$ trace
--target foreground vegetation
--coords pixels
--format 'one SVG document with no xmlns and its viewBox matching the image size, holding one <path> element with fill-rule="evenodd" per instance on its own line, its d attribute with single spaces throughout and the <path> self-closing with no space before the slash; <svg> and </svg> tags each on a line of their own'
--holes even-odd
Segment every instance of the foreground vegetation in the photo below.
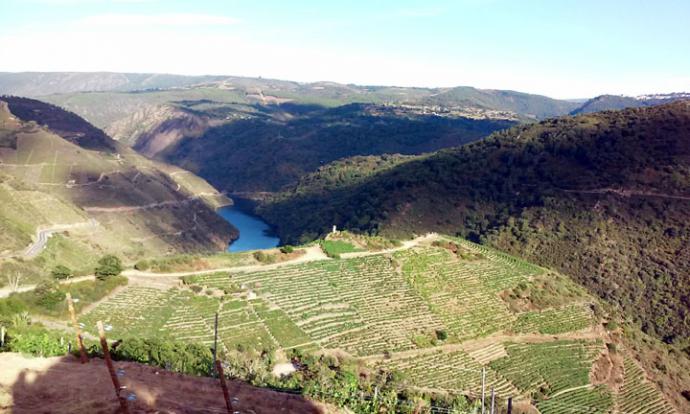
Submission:
<svg viewBox="0 0 690 414">
<path fill-rule="evenodd" d="M 14 295 L 0 302 L 1 323 L 9 330 L 5 349 L 42 355 L 63 355 L 71 337 L 41 329 L 39 321 L 52 317 L 66 321 L 64 295 L 68 288 L 79 300 L 80 320 L 88 338 L 95 334 L 95 321 L 104 321 L 109 337 L 121 340 L 114 352 L 115 357 L 155 365 L 192 375 L 210 375 L 214 317 L 218 313 L 219 352 L 229 375 L 257 385 L 295 392 L 363 413 L 386 412 L 415 412 L 415 408 L 435 406 L 462 411 L 477 403 L 482 368 L 486 370 L 486 387 L 495 389 L 501 406 L 509 396 L 532 402 L 545 414 L 562 412 L 563 407 L 582 405 L 609 410 L 644 392 L 655 399 L 648 409 L 672 412 L 660 393 L 631 367 L 620 368 L 631 373 L 625 393 L 590 378 L 590 371 L 613 349 L 630 359 L 623 342 L 601 328 L 602 321 L 618 333 L 609 311 L 567 278 L 486 247 L 455 238 L 424 239 L 416 246 L 396 250 L 397 243 L 378 237 L 369 238 L 344 232 L 329 236 L 324 249 L 339 253 L 339 258 L 245 272 L 221 272 L 183 277 L 175 287 L 131 285 L 105 295 L 124 281 L 116 276 L 106 276 L 100 280 Z M 270 373 L 275 364 L 291 362 L 298 371 L 282 378 Z M 365 246 L 393 246 L 392 251 L 370 251 Z M 113 265 L 110 259 L 101 261 L 100 266 Z M 96 344 L 89 344 L 92 353 L 98 353 Z M 52 308 L 42 302 L 49 297 Z"/>
</svg>

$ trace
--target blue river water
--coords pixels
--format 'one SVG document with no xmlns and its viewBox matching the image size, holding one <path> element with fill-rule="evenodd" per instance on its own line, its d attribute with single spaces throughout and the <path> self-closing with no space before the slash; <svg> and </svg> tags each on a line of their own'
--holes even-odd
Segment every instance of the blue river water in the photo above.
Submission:
<svg viewBox="0 0 690 414">
<path fill-rule="evenodd" d="M 235 206 L 229 206 L 218 209 L 217 213 L 227 221 L 229 222 L 239 230 L 239 238 L 229 245 L 227 251 L 232 252 L 238 252 L 259 249 L 268 249 L 278 246 L 280 242 L 279 238 L 269 235 L 270 228 L 269 225 L 256 216 L 250 214 Z"/>
</svg>

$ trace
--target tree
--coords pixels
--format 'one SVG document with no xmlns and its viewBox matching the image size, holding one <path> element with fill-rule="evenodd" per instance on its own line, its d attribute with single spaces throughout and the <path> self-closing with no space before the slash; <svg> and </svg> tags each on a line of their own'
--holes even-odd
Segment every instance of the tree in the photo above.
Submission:
<svg viewBox="0 0 690 414">
<path fill-rule="evenodd" d="M 37 285 L 33 293 L 35 295 L 38 304 L 48 309 L 55 309 L 57 305 L 63 301 L 65 297 L 65 293 L 59 290 L 59 286 L 55 281 L 49 280 L 44 280 Z"/>
<path fill-rule="evenodd" d="M 117 256 L 111 255 L 107 255 L 98 260 L 98 265 L 95 269 L 95 274 L 98 279 L 103 280 L 109 277 L 118 275 L 122 272 L 123 268 L 121 260 Z"/>
<path fill-rule="evenodd" d="M 71 269 L 63 265 L 58 265 L 53 268 L 53 269 L 51 273 L 54 278 L 59 280 L 71 278 L 73 275 L 73 273 Z"/>
</svg>

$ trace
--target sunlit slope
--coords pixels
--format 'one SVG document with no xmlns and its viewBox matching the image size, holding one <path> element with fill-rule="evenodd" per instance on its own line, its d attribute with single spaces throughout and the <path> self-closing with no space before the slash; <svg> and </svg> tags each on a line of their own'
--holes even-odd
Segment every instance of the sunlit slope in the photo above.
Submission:
<svg viewBox="0 0 690 414">
<path fill-rule="evenodd" d="M 87 149 L 56 134 L 51 128 L 40 126 L 35 122 L 24 122 L 11 113 L 4 101 L 0 109 L 0 195 L 3 207 L 0 213 L 0 251 L 6 256 L 20 256 L 20 252 L 27 246 L 38 229 L 56 226 L 73 225 L 95 219 L 98 224 L 70 229 L 69 236 L 86 255 L 109 252 L 121 254 L 130 259 L 149 254 L 160 254 L 177 251 L 209 251 L 222 249 L 230 239 L 232 231 L 223 220 L 217 217 L 210 206 L 220 203 L 221 196 L 204 181 L 183 170 L 147 160 L 133 151 L 107 138 L 112 149 L 95 150 Z M 37 105 L 38 111 L 48 110 Z"/>
<path fill-rule="evenodd" d="M 487 389 L 494 388 L 499 396 L 530 401 L 545 414 L 560 413 L 584 405 L 606 413 L 630 402 L 632 390 L 642 389 L 651 399 L 644 412 L 675 413 L 655 386 L 640 377 L 640 368 L 622 360 L 626 352 L 617 333 L 602 328 L 607 316 L 596 299 L 565 277 L 483 246 L 450 237 L 431 238 L 378 253 L 361 250 L 343 254 L 340 260 L 327 260 L 248 271 L 234 271 L 185 277 L 185 285 L 168 289 L 161 284 L 127 287 L 80 318 L 89 331 L 97 320 L 107 321 L 116 337 L 157 337 L 212 344 L 215 312 L 219 313 L 219 344 L 226 351 L 254 349 L 260 351 L 270 349 L 349 353 L 371 367 L 396 371 L 407 386 L 437 391 L 477 393 L 480 389 L 482 367 L 487 373 Z M 629 388 L 620 389 L 613 374 L 631 371 L 625 380 Z M 599 366 L 614 358 L 618 370 L 606 371 Z M 155 275 L 169 286 L 175 286 L 175 278 Z"/>
</svg>

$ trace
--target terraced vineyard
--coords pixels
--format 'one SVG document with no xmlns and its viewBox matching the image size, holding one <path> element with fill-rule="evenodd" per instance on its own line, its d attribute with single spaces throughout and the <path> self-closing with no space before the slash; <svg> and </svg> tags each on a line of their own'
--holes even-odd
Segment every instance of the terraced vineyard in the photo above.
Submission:
<svg viewBox="0 0 690 414">
<path fill-rule="evenodd" d="M 524 392 L 532 393 L 545 391 L 549 394 L 557 393 L 564 390 L 589 384 L 589 372 L 594 361 L 604 348 L 604 344 L 599 341 L 552 341 L 554 342 L 531 344 L 510 344 L 506 346 L 507 357 L 493 361 L 488 365 L 503 375 Z"/>
<path fill-rule="evenodd" d="M 437 352 L 386 361 L 383 366 L 402 372 L 409 380 L 411 386 L 448 391 L 454 391 L 469 392 L 475 395 L 481 394 L 481 387 L 482 365 L 463 351 L 455 351 L 453 352 Z M 520 394 L 519 390 L 495 370 L 488 368 L 486 372 L 486 386 L 488 390 L 493 386 L 498 397 L 506 397 Z"/>
<path fill-rule="evenodd" d="M 626 412 L 637 412 L 633 402 L 637 397 L 656 398 L 645 413 L 666 413 L 664 402 L 657 390 L 626 364 L 626 381 L 620 393 L 589 383 L 593 363 L 606 348 L 600 333 L 592 328 L 597 323 L 590 307 L 591 298 L 579 296 L 557 301 L 559 308 L 514 311 L 505 300 L 503 293 L 521 284 L 539 285 L 534 281 L 543 276 L 543 269 L 475 244 L 454 239 L 461 252 L 428 242 L 390 253 L 365 253 L 353 258 L 281 265 L 250 272 L 222 272 L 195 276 L 185 280 L 199 287 L 199 293 L 184 287 L 162 290 L 131 286 L 105 301 L 81 318 L 89 330 L 99 318 L 112 326 L 113 336 L 165 336 L 191 342 L 211 344 L 215 312 L 219 312 L 219 338 L 226 351 L 243 348 L 320 350 L 337 349 L 367 360 L 373 366 L 390 369 L 402 373 L 408 387 L 477 394 L 481 386 L 481 371 L 485 368 L 487 389 L 493 386 L 500 399 L 509 396 L 533 399 L 542 414 L 560 414 L 584 407 L 584 412 L 611 412 L 616 406 Z"/>
<path fill-rule="evenodd" d="M 572 305 L 559 309 L 550 309 L 539 312 L 526 312 L 519 314 L 511 329 L 516 332 L 536 332 L 544 334 L 556 334 L 581 330 L 591 326 L 593 317 L 591 310 L 582 305 Z"/>
<path fill-rule="evenodd" d="M 607 413 L 612 412 L 613 406 L 613 400 L 610 390 L 604 386 L 598 386 L 596 387 L 586 387 L 573 389 L 541 402 L 536 405 L 542 413 L 554 414 L 583 413 Z"/>
<path fill-rule="evenodd" d="M 645 379 L 644 373 L 640 367 L 631 359 L 626 357 L 624 364 L 624 382 L 616 399 L 617 411 L 633 414 L 671 414 L 676 411 L 661 397 L 656 389 L 650 382 Z"/>
</svg>

